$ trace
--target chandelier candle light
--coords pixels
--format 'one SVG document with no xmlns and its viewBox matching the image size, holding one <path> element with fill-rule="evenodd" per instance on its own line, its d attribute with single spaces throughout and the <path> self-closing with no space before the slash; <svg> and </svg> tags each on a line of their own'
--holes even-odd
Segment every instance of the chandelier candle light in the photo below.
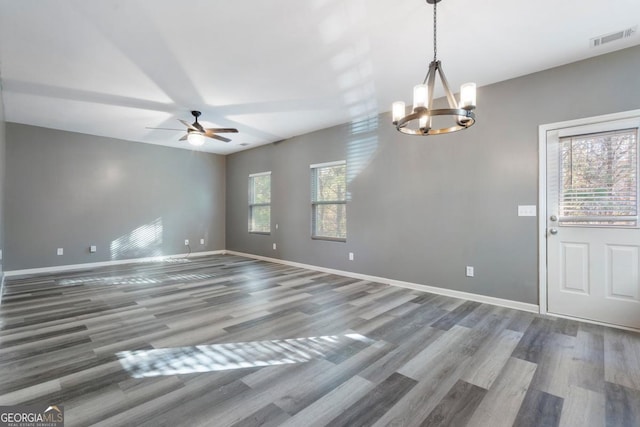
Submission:
<svg viewBox="0 0 640 427">
<path fill-rule="evenodd" d="M 475 122 L 475 115 L 473 111 L 476 106 L 476 83 L 466 83 L 461 86 L 460 93 L 460 100 L 459 104 L 450 89 L 442 68 L 441 62 L 437 58 L 437 3 L 442 0 L 425 0 L 429 4 L 433 4 L 433 34 L 434 56 L 423 83 L 415 86 L 413 92 L 413 108 L 410 114 L 406 114 L 405 103 L 400 101 L 392 103 L 392 120 L 397 130 L 403 133 L 413 135 L 435 135 L 455 132 L 472 126 Z M 440 79 L 450 108 L 438 109 L 433 109 L 434 86 L 437 72 Z M 453 126 L 433 127 L 435 116 L 448 116 L 453 122 Z"/>
</svg>

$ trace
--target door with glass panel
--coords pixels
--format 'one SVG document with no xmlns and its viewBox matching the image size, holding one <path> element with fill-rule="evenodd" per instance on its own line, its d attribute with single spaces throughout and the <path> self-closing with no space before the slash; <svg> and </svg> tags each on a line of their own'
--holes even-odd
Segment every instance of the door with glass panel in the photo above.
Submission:
<svg viewBox="0 0 640 427">
<path fill-rule="evenodd" d="M 547 137 L 547 312 L 640 329 L 640 230 L 638 220 L 638 130 L 640 118 L 548 131 Z"/>
</svg>

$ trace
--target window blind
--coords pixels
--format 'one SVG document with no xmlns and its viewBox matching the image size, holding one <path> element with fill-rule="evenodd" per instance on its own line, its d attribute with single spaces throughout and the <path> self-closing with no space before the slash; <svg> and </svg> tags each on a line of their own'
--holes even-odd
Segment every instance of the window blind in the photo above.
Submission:
<svg viewBox="0 0 640 427">
<path fill-rule="evenodd" d="M 560 137 L 560 167 L 561 179 L 559 197 L 560 221 L 565 224 L 621 225 L 636 226 L 638 219 L 638 128 L 607 132 Z"/>
</svg>

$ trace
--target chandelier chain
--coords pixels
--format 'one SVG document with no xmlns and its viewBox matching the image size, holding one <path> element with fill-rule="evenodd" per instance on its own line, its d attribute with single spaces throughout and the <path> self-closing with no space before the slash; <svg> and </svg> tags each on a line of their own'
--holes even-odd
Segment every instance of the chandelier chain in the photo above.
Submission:
<svg viewBox="0 0 640 427">
<path fill-rule="evenodd" d="M 437 1 L 435 1 L 433 5 L 434 6 L 433 11 L 433 39 L 434 53 L 434 57 L 433 61 L 435 62 L 437 59 Z"/>
</svg>

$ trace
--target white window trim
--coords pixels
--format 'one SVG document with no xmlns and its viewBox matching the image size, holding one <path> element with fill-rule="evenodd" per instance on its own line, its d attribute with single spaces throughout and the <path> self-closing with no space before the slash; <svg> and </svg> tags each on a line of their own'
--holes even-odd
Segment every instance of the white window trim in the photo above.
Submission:
<svg viewBox="0 0 640 427">
<path fill-rule="evenodd" d="M 346 165 L 346 160 L 341 160 L 339 161 L 335 161 L 323 163 L 313 164 L 310 165 L 310 169 L 328 167 Z"/>
<path fill-rule="evenodd" d="M 345 200 L 321 201 L 315 201 L 312 194 L 311 201 L 311 208 L 312 212 L 311 225 L 311 238 L 314 240 L 320 240 L 342 242 L 346 242 L 346 238 L 317 235 L 313 226 L 314 222 L 314 207 L 318 205 L 337 205 L 342 204 L 347 205 L 347 199 L 345 194 Z M 310 166 L 310 170 L 317 169 L 339 166 L 347 166 L 347 160 L 340 160 L 338 161 L 326 162 L 322 163 L 312 164 Z M 316 185 L 315 181 L 312 185 Z"/>
<path fill-rule="evenodd" d="M 272 172 L 270 171 L 249 174 L 248 181 L 248 198 L 249 202 L 248 207 L 248 234 L 254 234 L 271 235 L 271 224 L 269 227 L 269 231 L 259 231 L 251 230 L 251 218 L 252 208 L 258 206 L 269 206 L 271 211 L 271 202 L 267 204 L 265 203 L 252 203 L 252 190 L 253 192 L 252 183 L 252 178 L 264 176 L 271 176 Z M 271 185 L 270 187 L 270 201 L 271 199 Z"/>
<path fill-rule="evenodd" d="M 249 174 L 249 178 L 257 177 L 261 176 L 270 175 L 273 173 L 270 171 L 265 171 L 267 172 L 263 172 L 257 173 Z"/>
</svg>

